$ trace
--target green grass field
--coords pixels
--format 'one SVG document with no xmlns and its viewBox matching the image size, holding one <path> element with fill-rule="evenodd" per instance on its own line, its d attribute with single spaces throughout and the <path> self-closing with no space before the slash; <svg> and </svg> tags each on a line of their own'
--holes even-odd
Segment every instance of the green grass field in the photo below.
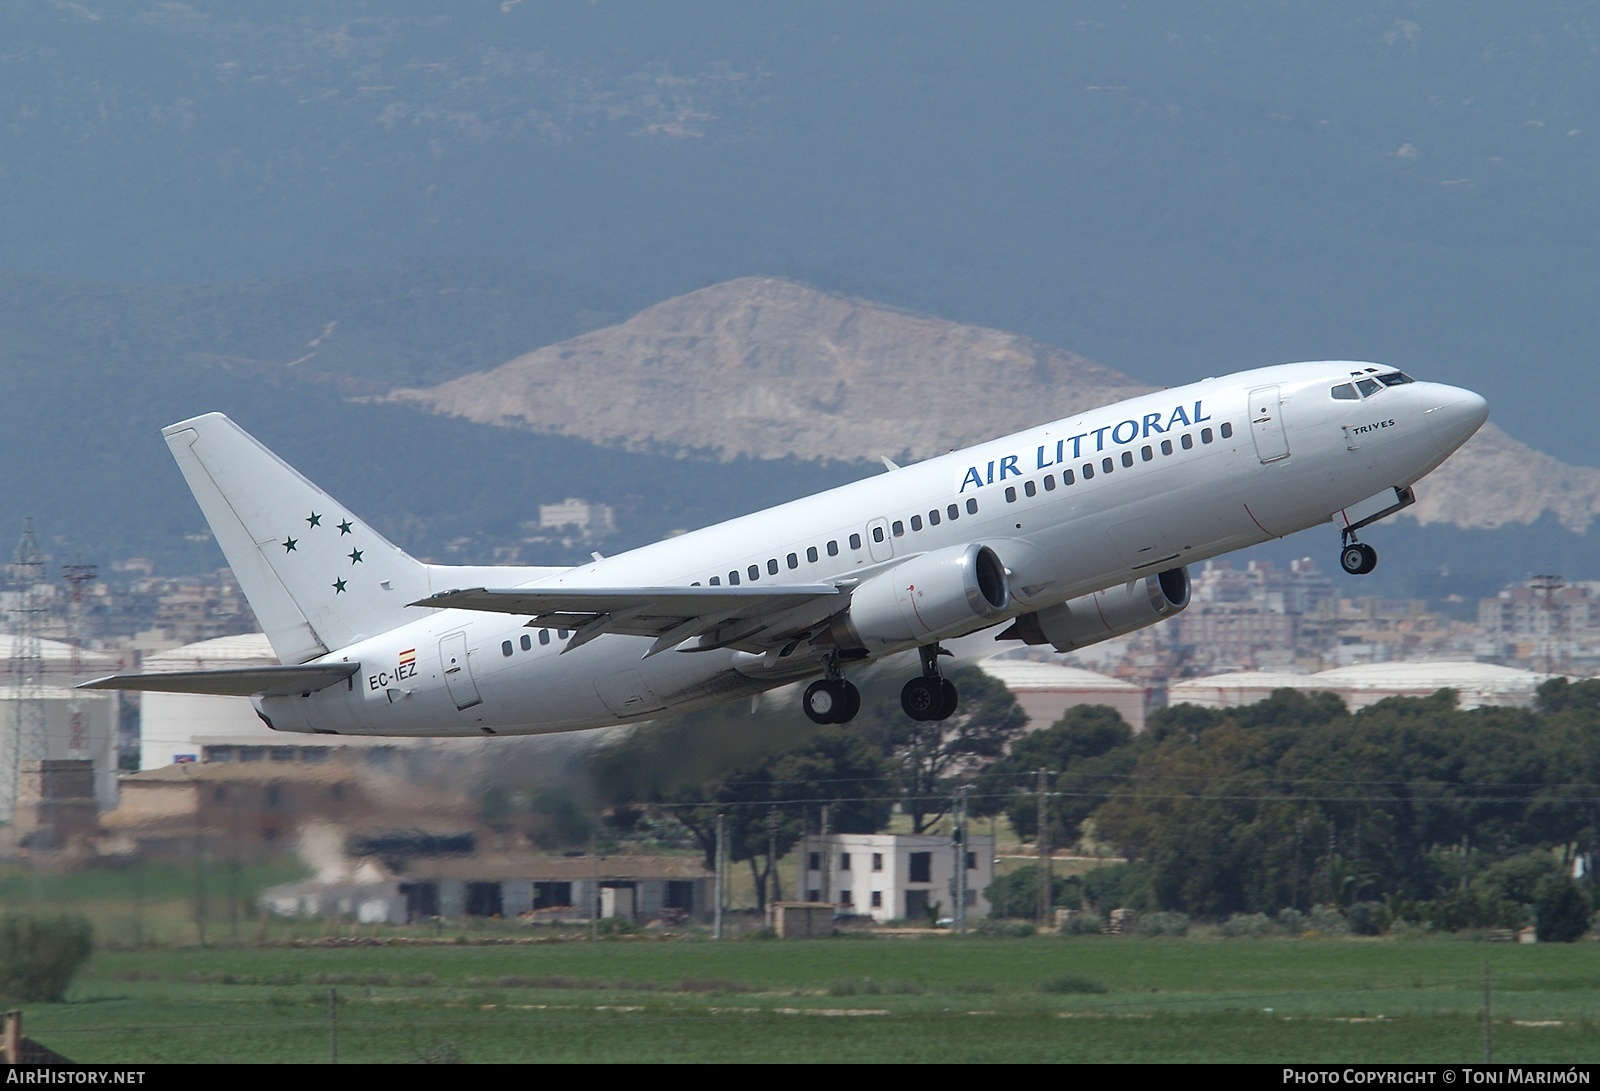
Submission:
<svg viewBox="0 0 1600 1091">
<path fill-rule="evenodd" d="M 1482 1059 L 1482 972 L 1490 963 L 1495 1061 L 1590 1062 L 1600 1053 L 1600 944 L 1513 946 L 1453 940 L 1033 938 L 1004 940 L 938 936 L 920 939 L 854 938 L 809 941 L 557 940 L 541 943 L 151 949 L 97 952 L 65 1003 L 25 1009 L 27 1032 L 73 1059 L 88 1061 L 326 1061 L 330 1054 L 329 989 L 337 991 L 337 1050 L 342 1061 L 974 1061 L 1473 1061 Z"/>
</svg>

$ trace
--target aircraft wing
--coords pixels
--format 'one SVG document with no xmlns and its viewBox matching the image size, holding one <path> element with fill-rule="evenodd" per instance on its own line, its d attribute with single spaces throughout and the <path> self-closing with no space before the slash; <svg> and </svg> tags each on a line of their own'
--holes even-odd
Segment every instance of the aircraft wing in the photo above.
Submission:
<svg viewBox="0 0 1600 1091">
<path fill-rule="evenodd" d="M 233 696 L 285 696 L 319 690 L 345 680 L 360 670 L 360 662 L 335 663 L 187 671 L 163 673 L 113 675 L 86 681 L 75 688 L 83 689 L 109 689 Z"/>
<path fill-rule="evenodd" d="M 676 647 L 691 638 L 712 635 L 710 641 L 702 639 L 697 650 L 734 646 L 769 646 L 783 641 L 826 619 L 848 601 L 840 587 L 829 584 L 792 584 L 763 587 L 566 587 L 497 589 L 479 588 L 446 591 L 415 602 L 415 606 L 460 609 L 530 616 L 530 623 L 575 630 L 564 650 L 571 650 L 605 633 L 653 637 L 657 639 L 647 656 Z"/>
</svg>

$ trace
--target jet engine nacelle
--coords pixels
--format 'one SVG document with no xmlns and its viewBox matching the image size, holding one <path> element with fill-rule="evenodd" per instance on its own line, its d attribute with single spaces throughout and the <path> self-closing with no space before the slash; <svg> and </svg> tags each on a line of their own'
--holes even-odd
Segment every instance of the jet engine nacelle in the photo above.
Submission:
<svg viewBox="0 0 1600 1091">
<path fill-rule="evenodd" d="M 1190 583 L 1186 568 L 1179 567 L 1126 584 L 1122 584 L 1020 617 L 999 639 L 1020 639 L 1031 645 L 1050 643 L 1057 651 L 1067 652 L 1140 629 L 1181 612 L 1190 602 Z"/>
<path fill-rule="evenodd" d="M 1007 570 L 993 549 L 977 542 L 918 555 L 867 579 L 853 590 L 849 608 L 834 619 L 829 629 L 837 646 L 876 653 L 913 644 L 919 645 L 972 631 L 988 619 L 996 618 L 1012 604 Z"/>
</svg>

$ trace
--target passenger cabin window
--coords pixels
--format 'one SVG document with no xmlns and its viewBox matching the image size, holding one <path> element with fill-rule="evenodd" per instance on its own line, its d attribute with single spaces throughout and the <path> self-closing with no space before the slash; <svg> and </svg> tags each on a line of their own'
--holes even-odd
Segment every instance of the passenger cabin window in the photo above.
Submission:
<svg viewBox="0 0 1600 1091">
<path fill-rule="evenodd" d="M 1204 444 L 1209 444 L 1213 442 L 1214 436 L 1212 429 L 1204 427 L 1201 431 L 1201 442 Z"/>
<path fill-rule="evenodd" d="M 1043 481 L 1045 491 L 1054 491 L 1056 487 L 1056 481 L 1054 475 L 1046 475 Z"/>
<path fill-rule="evenodd" d="M 836 540 L 830 540 L 826 545 L 827 554 L 831 557 L 839 555 L 839 548 Z"/>
<path fill-rule="evenodd" d="M 872 536 L 875 543 L 882 543 L 885 539 L 885 535 L 884 528 L 880 526 L 872 527 Z"/>
<path fill-rule="evenodd" d="M 1017 499 L 1017 493 L 1015 487 L 1007 486 L 1004 493 L 1006 501 L 1009 503 L 1014 503 Z"/>
<path fill-rule="evenodd" d="M 1124 468 L 1131 468 L 1134 463 L 1134 457 L 1132 451 L 1123 451 L 1119 457 Z"/>
<path fill-rule="evenodd" d="M 798 556 L 794 553 L 789 553 L 786 558 L 786 565 L 791 570 L 797 569 L 799 564 Z"/>
<path fill-rule="evenodd" d="M 736 571 L 730 571 L 728 575 L 728 584 L 731 586 L 736 586 L 740 584 L 740 578 L 739 573 Z"/>
<path fill-rule="evenodd" d="M 851 534 L 849 540 L 849 545 L 852 550 L 860 550 L 862 547 L 862 540 L 859 534 Z"/>
<path fill-rule="evenodd" d="M 1038 487 L 1035 481 L 1030 480 L 1024 483 L 1024 491 L 1025 495 L 1031 498 L 1036 496 L 1038 492 Z"/>
<path fill-rule="evenodd" d="M 1153 449 L 1148 445 L 1146 445 L 1141 448 L 1141 457 L 1144 462 L 1152 461 L 1154 457 Z"/>
<path fill-rule="evenodd" d="M 966 502 L 966 509 L 968 514 L 976 514 L 978 511 L 978 504 L 977 500 L 973 498 L 969 498 Z"/>
<path fill-rule="evenodd" d="M 899 520 L 895 520 L 891 526 L 891 531 L 894 537 L 902 537 L 905 533 L 905 526 L 903 522 Z"/>
<path fill-rule="evenodd" d="M 721 580 L 719 576 L 711 576 L 708 583 L 712 586 L 721 586 Z"/>
<path fill-rule="evenodd" d="M 541 645 L 548 645 L 550 642 L 550 634 L 548 629 L 540 629 L 538 633 L 538 640 Z"/>
<path fill-rule="evenodd" d="M 955 504 L 951 504 L 947 506 L 946 512 L 947 518 L 953 521 L 958 519 L 960 514 L 959 507 Z"/>
<path fill-rule="evenodd" d="M 1172 455 L 1174 451 L 1173 445 L 1171 440 L 1162 440 L 1160 446 L 1160 450 L 1163 455 Z"/>
<path fill-rule="evenodd" d="M 921 531 L 923 527 L 923 522 L 920 515 L 915 515 L 910 518 L 910 525 L 913 532 Z"/>
<path fill-rule="evenodd" d="M 776 575 L 779 571 L 779 562 L 774 558 L 767 561 L 767 570 L 769 575 Z"/>
<path fill-rule="evenodd" d="M 819 556 L 817 548 L 813 546 L 806 549 L 806 558 L 809 563 L 817 563 Z"/>
<path fill-rule="evenodd" d="M 1075 477 L 1074 472 L 1070 469 L 1066 469 L 1062 471 L 1062 482 L 1064 486 L 1069 486 L 1075 483 Z"/>
<path fill-rule="evenodd" d="M 750 581 L 754 582 L 758 580 L 760 575 L 760 566 L 753 564 L 748 566 L 747 570 L 747 574 Z"/>
<path fill-rule="evenodd" d="M 1359 397 L 1352 383 L 1344 383 L 1335 386 L 1330 390 L 1331 396 L 1334 400 L 1359 400 Z"/>
<path fill-rule="evenodd" d="M 1090 463 L 1086 463 L 1081 466 L 1081 475 L 1085 481 L 1090 480 L 1094 477 L 1094 466 Z"/>
<path fill-rule="evenodd" d="M 928 522 L 930 526 L 938 526 L 941 521 L 941 516 L 939 510 L 931 510 L 928 515 Z"/>
<path fill-rule="evenodd" d="M 1180 444 L 1184 450 L 1189 450 L 1194 447 L 1193 435 L 1185 433 L 1180 438 Z"/>
<path fill-rule="evenodd" d="M 512 640 L 504 640 L 502 643 L 502 650 L 503 656 L 510 657 L 514 652 Z"/>
<path fill-rule="evenodd" d="M 1113 461 L 1110 457 L 1102 458 L 1101 469 L 1103 473 L 1108 474 L 1113 473 L 1114 465 Z"/>
<path fill-rule="evenodd" d="M 1220 434 L 1223 439 L 1228 439 L 1232 437 L 1233 433 L 1233 425 L 1229 422 L 1225 422 L 1220 425 Z"/>
<path fill-rule="evenodd" d="M 527 634 L 523 634 L 520 638 L 520 646 L 523 651 L 531 651 L 532 643 L 531 637 Z"/>
</svg>

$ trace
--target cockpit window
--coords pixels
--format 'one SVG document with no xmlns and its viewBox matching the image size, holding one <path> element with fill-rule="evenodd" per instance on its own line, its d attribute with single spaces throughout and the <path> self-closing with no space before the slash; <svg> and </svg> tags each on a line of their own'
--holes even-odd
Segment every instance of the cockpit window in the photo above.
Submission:
<svg viewBox="0 0 1600 1091">
<path fill-rule="evenodd" d="M 1382 387 L 1375 379 L 1366 378 L 1357 380 L 1356 385 L 1358 389 L 1363 397 L 1369 397 Z"/>
<path fill-rule="evenodd" d="M 1359 396 L 1351 383 L 1338 384 L 1331 389 L 1331 395 L 1334 400 L 1359 400 Z"/>
<path fill-rule="evenodd" d="M 1415 380 L 1402 372 L 1395 371 L 1376 375 L 1377 380 L 1387 386 L 1392 386 L 1413 383 Z"/>
</svg>

